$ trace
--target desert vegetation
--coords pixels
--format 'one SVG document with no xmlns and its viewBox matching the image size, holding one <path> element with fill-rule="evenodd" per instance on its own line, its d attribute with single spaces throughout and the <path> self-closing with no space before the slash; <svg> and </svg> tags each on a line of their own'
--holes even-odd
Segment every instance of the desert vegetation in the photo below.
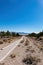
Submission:
<svg viewBox="0 0 43 65">
<path fill-rule="evenodd" d="M 35 45 L 42 51 L 43 51 L 43 32 L 41 32 L 37 34 L 34 34 L 33 33 L 29 35 L 31 36 L 30 37 L 32 36 L 33 37 L 34 36 L 36 37 L 35 41 Z M 33 34 L 34 35 L 33 36 L 32 35 Z M 33 39 L 33 40 L 34 40 L 35 39 Z"/>
<path fill-rule="evenodd" d="M 42 50 L 40 46 L 38 47 L 36 44 L 38 43 L 34 44 L 34 42 L 30 41 L 30 38 L 26 37 L 20 41 L 20 43 L 13 51 L 10 55 L 10 56 L 5 59 L 4 63 L 7 65 L 41 65 L 42 61 L 43 63 L 43 57 L 42 59 L 43 56 L 42 51 L 39 51 Z M 33 39 L 32 38 L 32 40 L 33 40 Z M 39 49 L 39 48 L 40 48 L 41 49 Z M 39 52 L 40 52 L 40 53 L 39 54 Z"/>
<path fill-rule="evenodd" d="M 43 48 L 43 31 L 41 32 L 40 32 L 36 34 L 37 33 L 32 33 L 28 35 L 28 36 L 32 38 L 35 37 L 35 44 L 42 52 Z M 34 39 L 33 38 L 33 40 L 34 40 Z"/>
<path fill-rule="evenodd" d="M 12 59 L 16 57 L 16 55 L 15 54 L 11 54 L 10 56 Z"/>
<path fill-rule="evenodd" d="M 12 32 L 6 31 L 8 32 L 1 31 L 0 34 L 0 44 L 3 44 L 3 42 L 6 43 L 6 42 L 10 43 L 14 38 L 15 37 L 21 36 L 19 34 L 19 33 Z"/>
<path fill-rule="evenodd" d="M 3 41 L 0 41 L 0 44 L 3 44 Z"/>
<path fill-rule="evenodd" d="M 43 51 L 43 44 L 37 43 L 39 44 L 36 43 L 35 45 L 41 50 L 39 51 Z"/>
<path fill-rule="evenodd" d="M 37 65 L 38 62 L 40 62 L 40 59 L 36 57 L 28 56 L 27 56 L 21 61 L 27 65 Z"/>
<path fill-rule="evenodd" d="M 0 37 L 7 37 L 14 36 L 12 37 L 16 36 L 19 36 L 19 33 L 13 32 L 6 31 L 8 32 L 1 31 L 0 33 Z"/>
<path fill-rule="evenodd" d="M 27 46 L 26 53 L 29 52 L 34 53 L 36 51 L 33 49 L 31 49 L 28 47 Z"/>
<path fill-rule="evenodd" d="M 39 38 L 39 37 L 43 36 L 43 30 L 42 32 L 36 33 L 34 33 L 34 32 L 27 35 L 27 36 Z"/>
<path fill-rule="evenodd" d="M 30 45 L 29 44 L 28 38 L 27 40 L 26 38 L 25 45 L 26 46 Z"/>
</svg>

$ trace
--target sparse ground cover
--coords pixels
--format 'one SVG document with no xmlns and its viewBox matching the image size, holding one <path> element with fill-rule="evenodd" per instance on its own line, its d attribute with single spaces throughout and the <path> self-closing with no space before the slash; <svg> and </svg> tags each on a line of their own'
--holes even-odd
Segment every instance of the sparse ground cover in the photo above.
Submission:
<svg viewBox="0 0 43 65">
<path fill-rule="evenodd" d="M 43 65 L 43 53 L 35 44 L 35 43 L 34 39 L 30 38 L 25 38 L 24 42 L 25 40 L 25 42 L 20 43 L 20 46 L 17 46 L 7 58 L 3 61 L 4 65 Z M 23 43 L 23 44 L 22 45 L 22 43 Z M 39 54 L 39 52 L 40 52 L 40 53 Z"/>
<path fill-rule="evenodd" d="M 6 38 L 8 37 L 3 38 L 5 37 L 1 38 L 0 36 L 0 49 L 1 49 L 7 46 L 11 43 L 21 38 L 21 36 L 16 36 L 14 37 L 10 37 Z"/>
<path fill-rule="evenodd" d="M 38 62 L 40 62 L 40 59 L 36 57 L 33 57 L 28 55 L 28 56 L 25 57 L 22 62 L 27 65 L 37 65 Z"/>
<path fill-rule="evenodd" d="M 43 37 L 39 37 L 38 39 L 34 39 L 32 38 L 33 41 L 36 46 L 42 51 L 43 51 Z"/>
</svg>

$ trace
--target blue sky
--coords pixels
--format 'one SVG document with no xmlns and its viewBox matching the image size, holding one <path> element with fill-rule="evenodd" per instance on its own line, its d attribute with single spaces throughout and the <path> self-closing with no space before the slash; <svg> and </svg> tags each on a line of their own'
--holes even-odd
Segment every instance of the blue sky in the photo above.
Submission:
<svg viewBox="0 0 43 65">
<path fill-rule="evenodd" d="M 0 30 L 4 30 L 5 31 L 10 30 L 8 31 L 22 32 L 38 32 L 43 30 L 43 0 L 0 0 Z"/>
</svg>

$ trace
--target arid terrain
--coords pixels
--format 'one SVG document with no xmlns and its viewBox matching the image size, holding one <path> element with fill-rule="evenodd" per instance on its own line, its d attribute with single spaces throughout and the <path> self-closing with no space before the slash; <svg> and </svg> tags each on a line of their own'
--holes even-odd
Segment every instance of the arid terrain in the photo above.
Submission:
<svg viewBox="0 0 43 65">
<path fill-rule="evenodd" d="M 5 47 L 9 45 L 11 43 L 19 39 L 20 37 L 21 39 L 20 35 L 19 37 L 14 36 L 16 37 L 10 37 L 6 38 L 8 37 L 2 38 L 4 37 L 0 38 L 0 50 Z"/>
<path fill-rule="evenodd" d="M 10 54 L 10 55 L 5 58 L 0 64 L 1 65 L 43 65 L 43 37 L 38 39 L 30 37 L 24 37 L 22 41 L 20 41 L 20 43 Z"/>
</svg>

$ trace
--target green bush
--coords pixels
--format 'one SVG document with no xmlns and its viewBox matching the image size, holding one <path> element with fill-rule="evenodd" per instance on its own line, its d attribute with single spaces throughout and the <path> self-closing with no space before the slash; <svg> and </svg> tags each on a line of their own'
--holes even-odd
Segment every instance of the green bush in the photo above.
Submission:
<svg viewBox="0 0 43 65">
<path fill-rule="evenodd" d="M 15 36 L 15 32 L 12 32 L 12 36 L 14 37 Z"/>
<path fill-rule="evenodd" d="M 0 37 L 1 35 L 2 37 L 6 35 L 7 34 L 3 31 L 1 31 L 0 33 Z"/>
<path fill-rule="evenodd" d="M 0 41 L 0 44 L 3 44 L 3 41 Z"/>
<path fill-rule="evenodd" d="M 43 32 L 39 32 L 37 35 L 37 38 L 41 37 L 42 35 L 43 37 Z"/>
<path fill-rule="evenodd" d="M 19 36 L 19 33 L 16 33 L 16 36 Z"/>
<path fill-rule="evenodd" d="M 6 37 L 14 36 L 12 37 L 16 36 L 20 36 L 19 33 L 13 32 L 6 31 L 8 32 L 1 31 L 0 34 L 1 38 Z"/>
<path fill-rule="evenodd" d="M 37 35 L 36 33 L 32 33 L 30 34 L 29 35 L 29 36 L 34 37 L 38 36 Z"/>
<path fill-rule="evenodd" d="M 11 36 L 11 32 L 7 31 L 6 34 L 6 36 Z"/>
<path fill-rule="evenodd" d="M 43 36 L 43 31 L 38 33 L 37 34 L 33 32 L 33 33 L 28 34 L 28 36 L 33 37 L 39 38 L 39 37 Z"/>
</svg>

